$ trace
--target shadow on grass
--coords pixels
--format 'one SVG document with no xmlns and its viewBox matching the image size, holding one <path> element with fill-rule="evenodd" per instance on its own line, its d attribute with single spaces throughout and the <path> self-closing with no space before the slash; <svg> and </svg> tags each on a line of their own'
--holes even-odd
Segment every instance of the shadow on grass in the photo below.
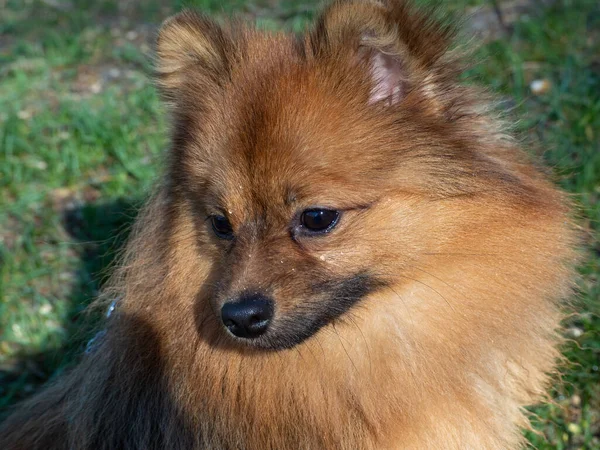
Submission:
<svg viewBox="0 0 600 450">
<path fill-rule="evenodd" d="M 63 343 L 61 347 L 42 352 L 30 353 L 26 350 L 7 363 L 0 366 L 0 421 L 10 412 L 11 406 L 36 392 L 42 385 L 76 363 L 85 350 L 85 346 L 98 330 L 101 312 L 87 312 L 86 308 L 96 297 L 102 285 L 106 280 L 116 259 L 126 240 L 141 201 L 134 199 L 118 199 L 111 202 L 90 203 L 67 209 L 62 214 L 62 225 L 72 238 L 80 259 L 73 290 L 65 301 L 68 311 L 63 325 L 64 333 Z"/>
</svg>

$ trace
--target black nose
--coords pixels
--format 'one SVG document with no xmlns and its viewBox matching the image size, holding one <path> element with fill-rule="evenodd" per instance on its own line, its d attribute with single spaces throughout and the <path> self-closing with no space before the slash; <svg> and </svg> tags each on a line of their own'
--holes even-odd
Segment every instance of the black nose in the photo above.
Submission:
<svg viewBox="0 0 600 450">
<path fill-rule="evenodd" d="M 255 295 L 245 296 L 236 301 L 225 303 L 221 310 L 221 317 L 224 324 L 231 333 L 237 337 L 253 339 L 263 334 L 267 329 L 273 316 L 273 302 L 267 297 L 263 295 L 257 294 Z"/>
</svg>

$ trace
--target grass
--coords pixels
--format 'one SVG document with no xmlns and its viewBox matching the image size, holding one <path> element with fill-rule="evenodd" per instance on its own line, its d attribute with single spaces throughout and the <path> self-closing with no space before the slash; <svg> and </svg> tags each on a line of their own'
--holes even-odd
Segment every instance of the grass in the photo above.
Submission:
<svg viewBox="0 0 600 450">
<path fill-rule="evenodd" d="M 149 42 L 157 24 L 172 12 L 190 4 L 212 14 L 240 12 L 268 28 L 302 29 L 317 9 L 312 1 L 173 0 L 170 4 L 156 0 L 145 2 L 0 0 L 0 412 L 31 393 L 42 383 L 56 375 L 75 360 L 89 338 L 94 321 L 81 313 L 96 293 L 138 207 L 156 176 L 156 158 L 166 146 L 166 122 L 155 91 L 149 80 Z M 526 433 L 533 446 L 540 449 L 600 449 L 600 290 L 598 280 L 600 270 L 600 5 L 596 0 L 555 0 L 546 6 L 539 1 L 512 24 L 513 34 L 484 42 L 475 53 L 480 65 L 470 70 L 468 77 L 492 87 L 510 108 L 509 114 L 519 119 L 516 130 L 553 169 L 558 183 L 573 194 L 581 209 L 582 222 L 586 232 L 589 257 L 581 269 L 582 281 L 577 303 L 579 313 L 565 321 L 566 334 L 573 339 L 564 349 L 570 362 L 564 369 L 563 381 L 553 392 L 555 403 L 534 409 L 536 433 Z M 532 95 L 531 81 L 545 79 L 552 86 L 545 94 Z M 454 0 L 445 6 L 458 14 L 477 1 Z"/>
</svg>

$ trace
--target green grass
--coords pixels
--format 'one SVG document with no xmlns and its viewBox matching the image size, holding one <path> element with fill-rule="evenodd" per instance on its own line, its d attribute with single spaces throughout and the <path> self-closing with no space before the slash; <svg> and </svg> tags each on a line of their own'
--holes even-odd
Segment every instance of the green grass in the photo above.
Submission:
<svg viewBox="0 0 600 450">
<path fill-rule="evenodd" d="M 127 10 L 128 1 L 43 1 L 0 0 L 0 412 L 66 368 L 82 350 L 95 321 L 81 313 L 100 287 L 116 251 L 126 237 L 127 228 L 156 176 L 156 158 L 166 146 L 166 122 L 157 95 L 149 80 L 149 42 L 160 20 L 184 6 L 196 6 L 212 14 L 238 12 L 268 28 L 302 29 L 317 9 L 314 1 L 174 0 L 170 3 L 150 0 Z M 538 434 L 527 433 L 534 447 L 542 449 L 600 449 L 600 291 L 598 280 L 600 272 L 600 5 L 596 0 L 556 0 L 546 7 L 540 2 L 527 14 L 521 14 L 511 36 L 484 43 L 475 53 L 480 64 L 469 71 L 469 78 L 490 86 L 511 108 L 509 114 L 518 120 L 516 130 L 553 169 L 559 184 L 572 193 L 580 207 L 590 253 L 581 270 L 583 275 L 577 305 L 580 313 L 568 319 L 564 326 L 573 339 L 564 350 L 571 363 L 565 367 L 563 381 L 554 392 L 555 404 L 534 409 Z M 529 86 L 536 78 L 550 80 L 551 88 L 543 95 L 533 95 Z M 455 1 L 445 5 L 456 14 L 478 1 Z"/>
</svg>

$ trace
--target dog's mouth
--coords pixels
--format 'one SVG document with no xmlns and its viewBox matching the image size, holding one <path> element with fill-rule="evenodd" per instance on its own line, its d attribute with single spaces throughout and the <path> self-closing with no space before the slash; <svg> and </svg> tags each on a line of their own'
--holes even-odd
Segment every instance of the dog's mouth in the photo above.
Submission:
<svg viewBox="0 0 600 450">
<path fill-rule="evenodd" d="M 233 332 L 230 324 L 224 322 L 224 327 L 228 335 L 232 337 L 236 343 L 266 350 L 282 350 L 292 348 L 311 338 L 321 329 L 347 314 L 366 297 L 387 284 L 383 280 L 365 272 L 361 272 L 351 276 L 317 283 L 311 286 L 311 300 L 307 300 L 287 311 L 275 314 L 263 333 L 256 336 L 240 336 Z"/>
</svg>

